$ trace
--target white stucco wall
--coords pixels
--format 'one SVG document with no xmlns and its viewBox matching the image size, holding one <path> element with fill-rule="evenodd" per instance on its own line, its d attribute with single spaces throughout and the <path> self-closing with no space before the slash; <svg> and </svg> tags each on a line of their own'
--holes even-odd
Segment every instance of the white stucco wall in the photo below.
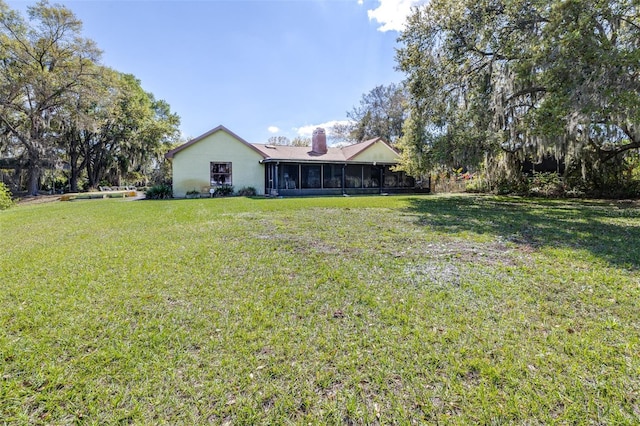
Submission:
<svg viewBox="0 0 640 426">
<path fill-rule="evenodd" d="M 193 144 L 175 153 L 173 159 L 173 195 L 178 198 L 185 197 L 186 192 L 194 190 L 199 191 L 204 187 L 210 187 L 210 162 L 232 162 L 232 185 L 236 191 L 244 187 L 254 187 L 259 195 L 264 194 L 264 165 L 258 162 L 264 158 L 253 149 L 224 130 L 218 130 Z"/>
</svg>

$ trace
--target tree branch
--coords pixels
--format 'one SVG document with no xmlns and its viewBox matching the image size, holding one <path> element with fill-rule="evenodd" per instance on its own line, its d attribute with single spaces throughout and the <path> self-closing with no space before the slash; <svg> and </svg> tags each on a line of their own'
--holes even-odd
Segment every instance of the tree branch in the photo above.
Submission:
<svg viewBox="0 0 640 426">
<path fill-rule="evenodd" d="M 534 87 L 530 87 L 523 89 L 522 89 L 517 92 L 516 92 L 507 98 L 506 101 L 509 102 L 515 98 L 519 97 L 524 95 L 537 93 L 542 92 L 546 92 L 547 89 L 544 87 L 538 86 L 540 87 L 532 86 Z"/>
<path fill-rule="evenodd" d="M 613 150 L 605 150 L 600 147 L 600 153 L 606 154 L 603 158 L 603 163 L 622 153 L 633 149 L 640 148 L 640 141 L 636 141 L 619 147 Z"/>
<path fill-rule="evenodd" d="M 640 25 L 639 25 L 631 20 L 625 17 L 621 16 L 620 19 L 622 21 L 630 25 L 639 30 L 640 30 Z"/>
</svg>

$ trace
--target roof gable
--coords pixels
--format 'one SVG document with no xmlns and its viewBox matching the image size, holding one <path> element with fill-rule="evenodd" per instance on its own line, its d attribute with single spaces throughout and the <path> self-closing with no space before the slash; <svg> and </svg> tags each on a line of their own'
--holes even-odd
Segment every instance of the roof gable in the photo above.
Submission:
<svg viewBox="0 0 640 426">
<path fill-rule="evenodd" d="M 386 161 L 393 162 L 398 160 L 398 153 L 395 149 L 385 142 L 382 138 L 379 137 L 356 144 L 348 146 L 343 148 L 347 160 L 356 161 L 366 161 L 375 160 L 383 162 Z"/>
<path fill-rule="evenodd" d="M 175 154 L 203 140 L 217 132 L 222 131 L 226 133 L 236 139 L 243 144 L 260 154 L 263 158 L 267 158 L 262 151 L 252 144 L 248 142 L 239 136 L 222 125 L 219 125 L 211 130 L 181 145 L 171 150 L 164 155 L 168 159 L 172 159 Z"/>
</svg>

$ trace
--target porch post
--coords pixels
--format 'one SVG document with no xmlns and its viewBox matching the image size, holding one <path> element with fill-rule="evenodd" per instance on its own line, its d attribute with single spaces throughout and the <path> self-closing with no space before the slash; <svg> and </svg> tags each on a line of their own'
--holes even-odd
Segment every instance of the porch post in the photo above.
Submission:
<svg viewBox="0 0 640 426">
<path fill-rule="evenodd" d="M 279 176 L 278 169 L 278 164 L 280 163 L 275 163 L 274 169 L 275 168 L 274 185 L 274 195 L 278 196 L 278 190 L 279 186 L 278 181 L 278 174 Z"/>
</svg>

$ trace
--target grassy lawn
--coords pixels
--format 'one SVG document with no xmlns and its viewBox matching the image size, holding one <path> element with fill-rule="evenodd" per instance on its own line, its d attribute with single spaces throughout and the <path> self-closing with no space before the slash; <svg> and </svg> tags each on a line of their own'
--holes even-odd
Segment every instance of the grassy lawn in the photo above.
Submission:
<svg viewBox="0 0 640 426">
<path fill-rule="evenodd" d="M 532 200 L 478 196 L 409 196 L 289 199 L 217 199 L 156 201 L 99 200 L 20 206 L 0 213 L 0 424 L 410 424 L 414 423 L 479 424 L 638 424 L 640 418 L 640 208 L 636 203 Z"/>
</svg>

